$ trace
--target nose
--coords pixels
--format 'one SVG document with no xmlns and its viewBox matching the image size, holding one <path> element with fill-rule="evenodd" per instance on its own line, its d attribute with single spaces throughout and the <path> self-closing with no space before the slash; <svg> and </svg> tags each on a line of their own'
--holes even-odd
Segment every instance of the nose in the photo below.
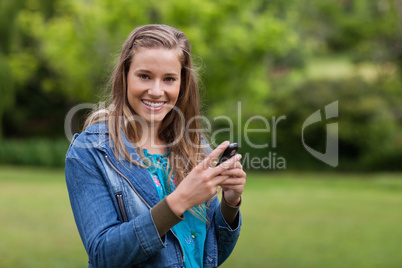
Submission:
<svg viewBox="0 0 402 268">
<path fill-rule="evenodd" d="M 159 98 L 163 96 L 164 94 L 163 86 L 161 82 L 157 80 L 155 80 L 152 84 L 148 91 L 148 93 L 151 97 L 155 98 Z"/>
</svg>

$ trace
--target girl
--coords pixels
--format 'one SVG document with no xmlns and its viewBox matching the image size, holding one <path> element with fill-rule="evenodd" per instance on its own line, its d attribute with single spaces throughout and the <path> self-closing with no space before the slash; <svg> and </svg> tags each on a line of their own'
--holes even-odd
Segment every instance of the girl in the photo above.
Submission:
<svg viewBox="0 0 402 268">
<path fill-rule="evenodd" d="M 134 30 L 124 44 L 120 59 L 111 78 L 111 94 L 108 108 L 95 111 L 88 117 L 83 133 L 75 135 L 66 156 L 66 180 L 71 204 L 77 227 L 89 258 L 89 267 L 217 267 L 231 254 L 239 235 L 241 222 L 239 209 L 241 197 L 245 184 L 246 175 L 239 161 L 241 156 L 237 155 L 216 167 L 212 164 L 230 143 L 225 141 L 212 151 L 204 140 L 199 120 L 199 95 L 195 71 L 192 67 L 189 41 L 183 33 L 167 25 L 146 25 Z M 216 198 L 218 185 L 223 189 L 221 202 Z"/>
</svg>

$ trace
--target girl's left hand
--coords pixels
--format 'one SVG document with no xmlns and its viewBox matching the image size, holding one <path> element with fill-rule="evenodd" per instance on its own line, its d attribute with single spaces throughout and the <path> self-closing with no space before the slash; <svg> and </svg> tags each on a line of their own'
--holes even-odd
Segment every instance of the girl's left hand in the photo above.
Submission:
<svg viewBox="0 0 402 268">
<path fill-rule="evenodd" d="M 224 192 L 224 198 L 228 204 L 233 206 L 237 206 L 240 201 L 240 198 L 243 192 L 245 186 L 246 180 L 246 173 L 243 171 L 241 163 L 238 160 L 234 165 L 234 167 L 223 172 L 221 175 L 230 176 L 230 177 L 222 182 L 219 186 L 221 186 Z"/>
</svg>

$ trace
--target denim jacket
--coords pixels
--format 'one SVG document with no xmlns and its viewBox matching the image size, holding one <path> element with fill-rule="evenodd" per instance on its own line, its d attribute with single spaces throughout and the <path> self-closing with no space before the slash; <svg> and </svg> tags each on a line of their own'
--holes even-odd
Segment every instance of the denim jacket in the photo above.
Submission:
<svg viewBox="0 0 402 268">
<path fill-rule="evenodd" d="M 67 153 L 65 170 L 67 187 L 74 216 L 79 233 L 89 258 L 89 267 L 183 267 L 183 254 L 181 246 L 175 234 L 170 230 L 161 238 L 151 216 L 150 209 L 157 204 L 160 200 L 151 178 L 147 170 L 124 159 L 117 159 L 110 147 L 107 124 L 99 123 L 88 127 L 83 133 L 75 135 Z M 231 253 L 237 241 L 240 232 L 241 220 L 240 212 L 237 228 L 233 229 L 228 225 L 221 213 L 219 201 L 216 197 L 207 208 L 207 216 L 209 220 L 204 251 L 204 267 L 216 267 L 223 263 Z M 124 136 L 124 143 L 131 157 L 138 162 L 143 163 L 128 139 Z"/>
</svg>

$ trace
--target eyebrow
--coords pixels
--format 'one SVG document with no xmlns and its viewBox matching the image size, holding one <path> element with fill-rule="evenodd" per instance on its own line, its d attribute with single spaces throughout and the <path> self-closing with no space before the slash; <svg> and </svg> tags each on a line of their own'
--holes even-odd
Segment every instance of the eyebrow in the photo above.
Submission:
<svg viewBox="0 0 402 268">
<path fill-rule="evenodd" d="M 143 73 L 152 74 L 152 72 L 146 69 L 138 69 L 134 72 L 139 72 Z M 165 73 L 167 74 L 163 74 L 166 76 L 180 76 L 176 73 Z"/>
<path fill-rule="evenodd" d="M 152 72 L 146 69 L 137 69 L 136 72 L 148 73 L 152 73 Z"/>
</svg>

